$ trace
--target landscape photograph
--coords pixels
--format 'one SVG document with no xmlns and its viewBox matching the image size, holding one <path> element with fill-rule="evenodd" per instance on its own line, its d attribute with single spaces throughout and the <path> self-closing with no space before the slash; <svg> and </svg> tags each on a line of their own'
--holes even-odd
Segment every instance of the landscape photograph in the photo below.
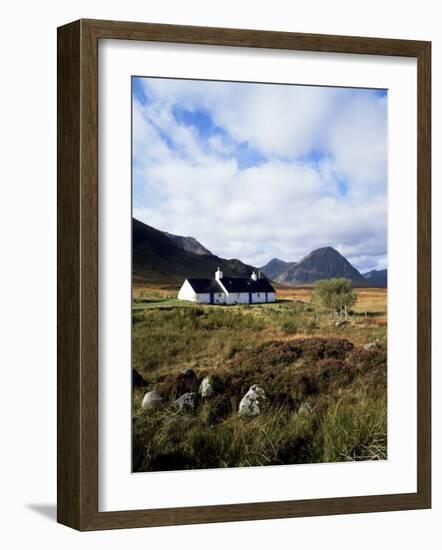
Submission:
<svg viewBox="0 0 442 550">
<path fill-rule="evenodd" d="M 243 82 L 193 80 L 132 76 L 132 472 L 291 465 L 387 460 L 387 292 L 388 276 L 387 223 L 388 95 L 386 90 Z"/>
</svg>

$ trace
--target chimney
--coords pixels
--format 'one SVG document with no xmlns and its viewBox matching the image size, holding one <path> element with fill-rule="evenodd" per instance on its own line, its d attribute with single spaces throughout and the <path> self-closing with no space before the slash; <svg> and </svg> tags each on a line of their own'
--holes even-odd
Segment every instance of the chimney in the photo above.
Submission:
<svg viewBox="0 0 442 550">
<path fill-rule="evenodd" d="M 215 279 L 218 280 L 222 279 L 223 277 L 223 272 L 221 271 L 219 266 L 218 265 L 217 271 L 215 273 Z"/>
<path fill-rule="evenodd" d="M 253 271 L 251 275 L 251 280 L 252 278 L 255 282 L 258 278 L 257 275 L 255 271 Z"/>
</svg>

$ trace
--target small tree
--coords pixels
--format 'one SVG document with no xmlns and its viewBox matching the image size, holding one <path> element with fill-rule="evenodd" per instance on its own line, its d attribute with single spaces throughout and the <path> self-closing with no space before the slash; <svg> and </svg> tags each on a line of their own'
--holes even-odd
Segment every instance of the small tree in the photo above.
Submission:
<svg viewBox="0 0 442 550">
<path fill-rule="evenodd" d="M 353 288 L 350 280 L 345 278 L 331 278 L 317 281 L 314 286 L 314 299 L 326 307 L 335 309 L 337 311 L 342 315 L 343 311 L 347 315 L 347 307 L 351 307 L 356 302 L 357 296 Z"/>
</svg>

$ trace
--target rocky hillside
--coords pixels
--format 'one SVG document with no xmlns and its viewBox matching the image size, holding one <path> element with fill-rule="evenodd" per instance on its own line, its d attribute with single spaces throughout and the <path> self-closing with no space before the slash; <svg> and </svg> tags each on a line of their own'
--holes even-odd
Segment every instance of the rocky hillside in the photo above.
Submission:
<svg viewBox="0 0 442 550">
<path fill-rule="evenodd" d="M 226 276 L 237 277 L 249 277 L 255 268 L 244 263 L 237 259 L 224 259 L 212 254 L 195 253 L 178 246 L 175 241 L 164 233 L 133 218 L 133 261 L 132 265 L 134 281 L 155 284 L 180 284 L 188 277 L 213 277 L 218 265 Z"/>
<path fill-rule="evenodd" d="M 261 272 L 268 278 L 273 280 L 279 275 L 285 271 L 290 267 L 296 264 L 296 262 L 286 262 L 275 257 L 266 264 L 260 268 Z"/>
<path fill-rule="evenodd" d="M 176 245 L 183 249 L 197 254 L 206 255 L 212 255 L 212 253 L 206 248 L 196 239 L 190 236 L 187 237 L 171 234 L 167 232 L 163 232 L 166 236 L 170 238 Z"/>
<path fill-rule="evenodd" d="M 338 251 L 331 247 L 325 247 L 313 251 L 298 262 L 289 263 L 278 260 L 272 264 L 274 260 L 262 268 L 263 273 L 273 280 L 282 284 L 292 285 L 301 284 L 309 284 L 321 279 L 326 279 L 336 277 L 344 277 L 358 283 L 362 283 L 366 282 L 364 278 L 356 268 L 342 255 Z M 268 270 L 267 267 L 270 263 L 271 267 L 276 268 L 278 261 L 282 269 L 278 274 L 278 269 L 272 269 Z"/>
</svg>

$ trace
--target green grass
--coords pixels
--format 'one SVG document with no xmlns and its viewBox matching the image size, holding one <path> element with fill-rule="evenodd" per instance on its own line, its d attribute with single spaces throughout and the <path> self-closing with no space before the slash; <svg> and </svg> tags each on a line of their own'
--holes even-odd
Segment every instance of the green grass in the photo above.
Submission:
<svg viewBox="0 0 442 550">
<path fill-rule="evenodd" d="M 375 320 L 356 317 L 342 327 L 336 327 L 328 312 L 309 304 L 288 300 L 275 303 L 249 306 L 211 306 L 179 301 L 164 295 L 149 296 L 134 301 L 133 324 L 133 366 L 145 379 L 145 387 L 135 389 L 133 404 L 133 465 L 135 471 L 248 466 L 382 459 L 386 458 L 386 326 L 376 324 Z M 215 397 L 200 402 L 194 414 L 178 415 L 172 406 L 173 400 L 187 391 L 195 391 L 203 377 L 211 373 L 221 381 L 221 389 Z M 240 399 L 253 383 L 261 384 L 267 393 L 269 405 L 266 411 L 254 419 L 240 419 L 237 414 Z M 161 411 L 141 411 L 141 402 L 144 392 L 155 388 L 165 397 L 166 405 Z M 199 379 L 190 387 L 180 374 L 186 367 L 195 370 Z M 382 347 L 366 353 L 361 345 L 378 337 Z"/>
<path fill-rule="evenodd" d="M 340 400 L 330 407 L 319 432 L 319 438 L 324 462 L 336 462 L 344 460 L 385 460 L 387 456 L 387 411 L 385 399 L 371 400 L 366 400 L 363 395 L 358 395 L 358 402 L 354 399 L 345 401 Z"/>
</svg>

